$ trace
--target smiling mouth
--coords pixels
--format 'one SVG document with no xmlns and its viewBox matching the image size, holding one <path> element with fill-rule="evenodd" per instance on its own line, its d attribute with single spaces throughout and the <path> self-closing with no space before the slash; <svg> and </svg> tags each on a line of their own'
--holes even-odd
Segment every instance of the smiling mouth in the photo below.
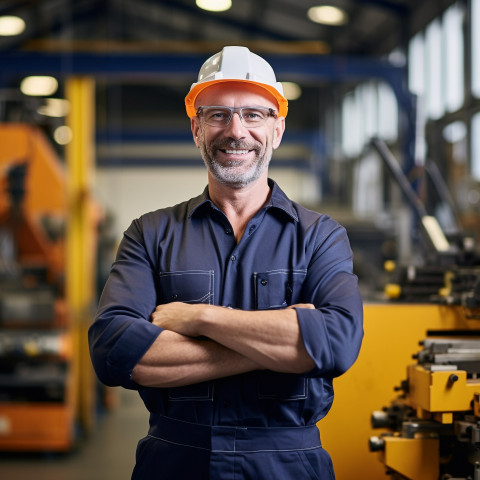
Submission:
<svg viewBox="0 0 480 480">
<path fill-rule="evenodd" d="M 249 152 L 249 150 L 223 150 L 226 154 L 237 155 L 241 155 L 248 154 Z"/>
</svg>

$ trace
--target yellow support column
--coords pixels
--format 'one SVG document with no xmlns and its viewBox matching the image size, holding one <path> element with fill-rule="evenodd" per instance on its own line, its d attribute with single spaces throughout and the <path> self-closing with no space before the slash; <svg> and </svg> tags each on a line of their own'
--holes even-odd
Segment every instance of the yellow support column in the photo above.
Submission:
<svg viewBox="0 0 480 480">
<path fill-rule="evenodd" d="M 94 214 L 91 191 L 94 163 L 94 106 L 95 86 L 93 78 L 81 77 L 72 77 L 65 82 L 66 96 L 70 103 L 70 113 L 66 122 L 72 131 L 72 140 L 66 151 L 68 198 L 69 198 L 66 243 L 67 248 L 66 271 L 66 296 L 71 323 L 75 350 L 72 380 L 78 421 L 85 432 L 90 431 L 94 424 L 95 382 L 88 351 L 87 330 L 92 318 L 95 301 L 96 221 Z"/>
</svg>

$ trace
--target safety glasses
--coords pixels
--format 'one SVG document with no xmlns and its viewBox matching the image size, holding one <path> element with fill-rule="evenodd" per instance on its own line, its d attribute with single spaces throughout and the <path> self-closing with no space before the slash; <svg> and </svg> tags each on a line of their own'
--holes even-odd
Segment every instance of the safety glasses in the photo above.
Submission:
<svg viewBox="0 0 480 480">
<path fill-rule="evenodd" d="M 264 126 L 269 117 L 277 118 L 277 114 L 272 108 L 262 107 L 238 107 L 216 106 L 202 106 L 197 109 L 196 115 L 204 119 L 205 123 L 210 126 L 223 128 L 229 125 L 234 113 L 238 113 L 243 126 L 247 128 L 254 128 Z"/>
</svg>

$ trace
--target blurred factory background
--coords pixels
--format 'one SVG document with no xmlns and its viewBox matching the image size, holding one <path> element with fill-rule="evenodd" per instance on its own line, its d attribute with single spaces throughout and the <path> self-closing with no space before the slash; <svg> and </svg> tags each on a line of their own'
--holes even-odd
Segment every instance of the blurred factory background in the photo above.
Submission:
<svg viewBox="0 0 480 480">
<path fill-rule="evenodd" d="M 203 61 L 226 45 L 244 45 L 270 61 L 290 101 L 286 134 L 272 161 L 271 174 L 291 198 L 315 210 L 327 213 L 346 226 L 355 256 L 355 267 L 365 299 L 365 342 L 357 364 L 336 382 L 337 396 L 331 414 L 319 424 L 324 444 L 332 455 L 338 479 L 480 479 L 480 386 L 476 381 L 480 368 L 480 263 L 477 251 L 480 228 L 480 0 L 211 0 L 1 0 L 0 5 L 0 479 L 129 479 L 137 440 L 146 433 L 147 418 L 135 393 L 100 387 L 91 370 L 85 335 L 122 233 L 138 215 L 200 194 L 206 183 L 206 170 L 192 140 L 183 100 Z"/>
</svg>

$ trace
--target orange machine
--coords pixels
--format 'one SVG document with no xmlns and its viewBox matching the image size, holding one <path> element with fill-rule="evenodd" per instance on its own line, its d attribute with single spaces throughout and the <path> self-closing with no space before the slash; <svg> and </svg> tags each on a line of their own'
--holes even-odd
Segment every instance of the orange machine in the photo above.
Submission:
<svg viewBox="0 0 480 480">
<path fill-rule="evenodd" d="M 65 225 L 67 218 L 67 197 L 66 178 L 63 166 L 40 129 L 20 124 L 0 124 L 0 398 L 0 450 L 65 451 L 73 447 L 76 422 L 78 370 L 74 353 L 75 329 L 69 317 L 65 294 Z"/>
</svg>

